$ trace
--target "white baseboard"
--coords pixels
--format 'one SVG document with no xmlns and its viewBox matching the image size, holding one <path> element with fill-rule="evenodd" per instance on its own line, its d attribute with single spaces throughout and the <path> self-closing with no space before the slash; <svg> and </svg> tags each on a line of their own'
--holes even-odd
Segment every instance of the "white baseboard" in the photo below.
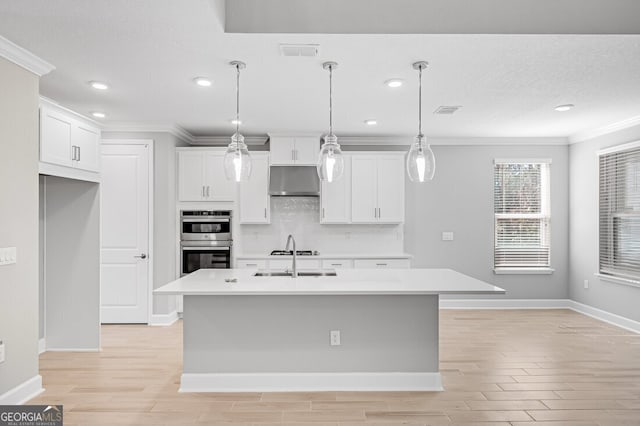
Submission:
<svg viewBox="0 0 640 426">
<path fill-rule="evenodd" d="M 46 352 L 46 340 L 43 338 L 38 340 L 38 354 L 42 354 L 42 353 Z"/>
<path fill-rule="evenodd" d="M 570 300 L 566 299 L 446 299 L 440 298 L 439 303 L 441 309 L 568 309 Z"/>
<path fill-rule="evenodd" d="M 627 330 L 640 334 L 640 322 L 633 320 L 587 305 L 571 300 L 569 300 L 568 308 L 580 313 L 600 320 Z"/>
<path fill-rule="evenodd" d="M 178 320 L 178 312 L 174 311 L 168 314 L 152 314 L 150 320 L 149 325 L 154 326 L 170 326 Z"/>
<path fill-rule="evenodd" d="M 568 299 L 440 299 L 440 309 L 569 309 L 622 328 L 636 333 L 640 333 L 640 322 L 633 320 L 587 305 Z"/>
<path fill-rule="evenodd" d="M 180 392 L 289 392 L 312 391 L 443 391 L 441 376 L 439 372 L 431 373 L 223 373 L 182 374 Z"/>
<path fill-rule="evenodd" d="M 23 404 L 44 391 L 42 384 L 42 376 L 37 375 L 1 395 L 0 396 L 0 405 L 18 405 Z"/>
</svg>

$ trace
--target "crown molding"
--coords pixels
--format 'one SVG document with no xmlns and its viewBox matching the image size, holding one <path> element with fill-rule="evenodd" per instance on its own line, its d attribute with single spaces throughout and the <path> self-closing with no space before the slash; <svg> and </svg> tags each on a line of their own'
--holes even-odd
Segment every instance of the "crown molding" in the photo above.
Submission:
<svg viewBox="0 0 640 426">
<path fill-rule="evenodd" d="M 41 95 L 40 96 L 40 105 L 47 105 L 52 106 L 56 108 L 83 120 L 90 123 L 95 126 L 102 130 L 104 128 L 103 124 L 91 118 L 61 105 L 61 104 L 54 100 Z"/>
<path fill-rule="evenodd" d="M 192 144 L 195 138 L 192 134 L 183 128 L 174 124 L 156 123 L 147 123 L 114 122 L 110 123 L 103 124 L 103 132 L 162 132 L 171 134 L 176 137 L 189 144 Z"/>
<path fill-rule="evenodd" d="M 231 139 L 231 135 L 225 135 L 223 136 L 195 136 L 190 143 L 191 145 L 204 146 L 225 146 L 229 144 Z M 266 144 L 269 138 L 266 134 L 261 136 L 244 136 L 245 143 L 250 146 L 261 146 Z"/>
<path fill-rule="evenodd" d="M 16 64 L 40 77 L 47 74 L 56 68 L 55 66 L 47 62 L 25 49 L 5 38 L 0 35 L 0 56 Z"/>
<path fill-rule="evenodd" d="M 604 126 L 588 130 L 575 133 L 569 136 L 569 143 L 572 144 L 583 142 L 597 137 L 623 130 L 640 125 L 640 115 L 633 117 Z"/>
<path fill-rule="evenodd" d="M 491 145 L 568 145 L 568 140 L 564 137 L 461 137 L 455 138 L 441 137 L 427 137 L 427 142 L 431 145 L 443 145 L 447 146 L 464 145 L 476 145 L 480 146 Z M 414 141 L 416 136 L 396 135 L 390 135 L 386 136 L 346 136 L 338 137 L 338 141 L 341 145 L 368 146 L 411 145 Z"/>
</svg>

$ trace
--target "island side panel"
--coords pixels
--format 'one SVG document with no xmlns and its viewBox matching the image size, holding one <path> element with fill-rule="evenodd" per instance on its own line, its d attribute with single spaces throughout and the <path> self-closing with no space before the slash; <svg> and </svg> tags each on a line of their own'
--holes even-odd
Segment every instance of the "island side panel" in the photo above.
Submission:
<svg viewBox="0 0 640 426">
<path fill-rule="evenodd" d="M 438 373 L 438 295 L 339 295 L 269 296 L 184 296 L 184 373 L 276 373 L 425 372 Z M 330 346 L 330 330 L 341 330 L 341 346 Z"/>
</svg>

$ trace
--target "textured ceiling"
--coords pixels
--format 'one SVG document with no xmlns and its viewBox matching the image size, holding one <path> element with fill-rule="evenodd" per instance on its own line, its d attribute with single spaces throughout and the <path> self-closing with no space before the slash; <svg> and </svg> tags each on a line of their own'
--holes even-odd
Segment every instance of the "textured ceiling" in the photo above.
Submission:
<svg viewBox="0 0 640 426">
<path fill-rule="evenodd" d="M 339 135 L 411 135 L 417 132 L 417 75 L 410 65 L 418 59 L 431 62 L 424 76 L 424 130 L 429 137 L 561 137 L 640 115 L 640 35 L 409 35 L 269 34 L 231 34 L 223 32 L 224 3 L 220 1 L 190 0 L 88 0 L 0 0 L 0 34 L 55 65 L 56 70 L 41 80 L 41 93 L 84 115 L 96 110 L 107 112 L 106 124 L 179 125 L 195 135 L 230 135 L 235 108 L 234 70 L 227 62 L 239 58 L 248 64 L 242 76 L 241 109 L 244 134 L 262 134 L 270 132 L 325 132 L 328 126 L 328 75 L 321 65 L 324 60 L 335 60 L 340 64 L 334 75 L 335 132 Z M 319 58 L 295 58 L 279 56 L 278 43 L 320 43 Z M 436 116 L 431 113 L 440 105 L 463 105 L 454 116 Z M 209 75 L 215 82 L 208 90 L 193 85 L 192 77 Z M 113 89 L 98 93 L 87 85 L 88 80 L 107 81 Z M 390 89 L 382 83 L 393 76 L 407 80 L 401 89 Z M 554 112 L 554 105 L 573 103 L 577 107 L 566 113 Z M 378 126 L 365 126 L 364 119 L 377 118 Z"/>
</svg>

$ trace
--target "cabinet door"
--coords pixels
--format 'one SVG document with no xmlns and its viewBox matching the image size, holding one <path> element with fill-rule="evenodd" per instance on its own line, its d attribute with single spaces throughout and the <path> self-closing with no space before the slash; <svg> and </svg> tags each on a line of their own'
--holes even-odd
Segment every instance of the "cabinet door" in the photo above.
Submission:
<svg viewBox="0 0 640 426">
<path fill-rule="evenodd" d="M 295 137 L 270 137 L 270 160 L 272 165 L 289 165 L 294 164 L 295 146 Z"/>
<path fill-rule="evenodd" d="M 394 156 L 382 157 L 378 158 L 377 171 L 377 192 L 378 222 L 383 223 L 400 223 L 404 222 L 404 187 L 405 181 L 404 160 L 403 156 L 395 155 Z"/>
<path fill-rule="evenodd" d="M 65 166 L 72 166 L 72 156 L 71 135 L 73 122 L 71 118 L 43 106 L 40 111 L 40 161 Z"/>
<path fill-rule="evenodd" d="M 342 178 L 336 181 L 330 183 L 325 181 L 321 182 L 321 200 L 320 223 L 349 223 L 351 220 L 351 157 L 348 155 L 344 155 L 344 173 Z"/>
<path fill-rule="evenodd" d="M 234 181 L 227 180 L 224 170 L 224 152 L 204 152 L 205 160 L 204 166 L 205 168 L 205 199 L 209 201 L 233 201 L 237 191 L 237 183 Z"/>
<path fill-rule="evenodd" d="M 295 165 L 315 165 L 317 164 L 320 147 L 320 142 L 318 137 L 296 137 L 295 140 L 294 155 Z"/>
<path fill-rule="evenodd" d="M 100 130 L 96 128 L 79 123 L 72 128 L 71 139 L 71 144 L 78 147 L 76 161 L 74 161 L 74 166 L 81 169 L 95 172 L 99 171 L 99 164 Z"/>
<path fill-rule="evenodd" d="M 268 193 L 269 171 L 269 155 L 252 155 L 252 171 L 248 182 L 240 182 L 239 195 L 240 224 L 270 224 L 270 198 Z"/>
<path fill-rule="evenodd" d="M 205 193 L 204 174 L 204 157 L 202 152 L 194 152 L 178 151 L 178 195 L 179 201 L 200 201 L 204 200 Z"/>
<path fill-rule="evenodd" d="M 352 223 L 372 223 L 377 221 L 377 180 L 376 165 L 377 161 L 375 156 L 357 155 L 353 155 L 351 162 L 351 177 L 352 181 L 351 188 L 351 209 Z"/>
<path fill-rule="evenodd" d="M 369 269 L 373 268 L 392 269 L 406 269 L 410 268 L 410 263 L 409 259 L 355 259 L 354 262 L 354 267 L 357 268 Z"/>
</svg>

